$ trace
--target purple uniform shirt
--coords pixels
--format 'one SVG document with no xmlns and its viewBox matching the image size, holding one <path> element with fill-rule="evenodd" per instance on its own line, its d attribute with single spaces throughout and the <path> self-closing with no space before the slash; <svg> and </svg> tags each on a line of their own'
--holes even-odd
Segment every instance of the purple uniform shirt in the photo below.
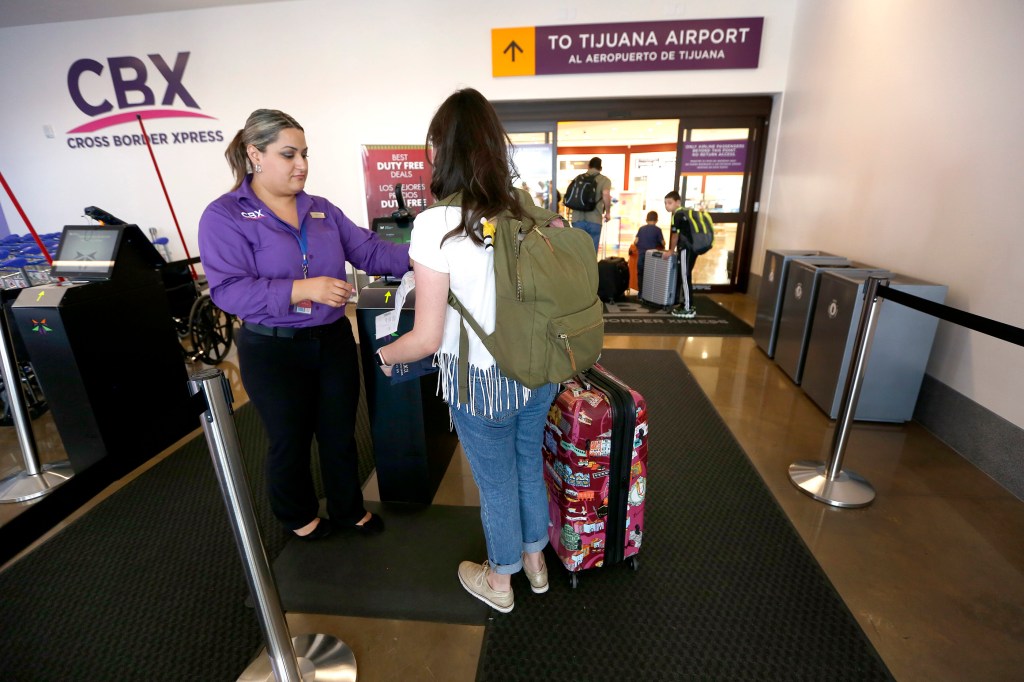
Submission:
<svg viewBox="0 0 1024 682">
<path fill-rule="evenodd" d="M 253 192 L 248 175 L 239 189 L 221 196 L 208 206 L 200 219 L 198 236 L 202 263 L 209 283 L 211 296 L 216 306 L 247 321 L 270 326 L 301 327 L 329 324 L 344 316 L 344 307 L 336 308 L 313 302 L 311 315 L 297 312 L 290 301 L 293 280 L 303 279 L 303 256 L 299 238 L 300 232 L 277 218 Z M 353 223 L 341 210 L 323 198 L 301 192 L 296 196 L 299 220 L 307 235 L 308 277 L 327 276 L 346 280 L 345 262 L 350 262 L 357 268 L 376 274 L 389 274 L 400 278 L 409 268 L 408 245 L 398 245 L 383 241 L 374 233 Z"/>
</svg>

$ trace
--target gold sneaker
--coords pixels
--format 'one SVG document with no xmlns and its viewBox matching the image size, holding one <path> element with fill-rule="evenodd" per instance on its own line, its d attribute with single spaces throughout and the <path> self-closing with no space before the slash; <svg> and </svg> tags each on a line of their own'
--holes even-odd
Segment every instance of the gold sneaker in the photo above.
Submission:
<svg viewBox="0 0 1024 682">
<path fill-rule="evenodd" d="M 459 580 L 463 587 L 473 596 L 502 613 L 509 613 L 514 608 L 514 595 L 512 590 L 505 592 L 497 591 L 490 587 L 486 578 L 491 571 L 488 560 L 478 564 L 464 560 L 460 565 L 458 571 Z"/>
<path fill-rule="evenodd" d="M 535 593 L 540 594 L 548 591 L 549 586 L 548 579 L 548 574 L 546 564 L 542 565 L 542 567 L 539 571 L 535 572 L 530 571 L 526 565 L 525 552 L 523 558 L 523 571 L 528 579 L 531 586 L 531 590 Z"/>
</svg>

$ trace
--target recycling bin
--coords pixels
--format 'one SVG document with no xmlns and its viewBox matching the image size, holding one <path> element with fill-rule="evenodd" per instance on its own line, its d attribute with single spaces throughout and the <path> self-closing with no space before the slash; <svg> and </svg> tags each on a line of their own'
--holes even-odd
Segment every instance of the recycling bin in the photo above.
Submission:
<svg viewBox="0 0 1024 682">
<path fill-rule="evenodd" d="M 866 363 L 854 420 L 904 423 L 912 418 L 937 328 L 938 318 L 883 299 Z M 829 271 L 822 274 L 816 302 L 813 327 L 810 332 L 801 385 L 806 394 L 832 419 L 839 417 L 842 395 L 853 360 L 855 338 L 864 303 L 867 275 L 838 271 Z M 892 273 L 889 287 L 940 304 L 945 302 L 947 287 Z"/>
<path fill-rule="evenodd" d="M 822 274 L 828 271 L 843 271 L 855 276 L 860 275 L 866 277 L 872 274 L 885 275 L 887 271 L 864 264 L 850 261 L 834 261 L 818 262 L 815 258 L 808 259 L 796 258 L 791 262 L 783 295 L 783 302 L 779 322 L 774 359 L 780 368 L 797 384 L 801 382 L 809 335 L 813 325 L 817 292 Z"/>
<path fill-rule="evenodd" d="M 778 328 L 779 318 L 782 308 L 783 296 L 790 263 L 795 258 L 813 258 L 815 262 L 825 263 L 832 262 L 849 262 L 846 258 L 821 251 L 809 250 L 767 250 L 765 259 L 758 297 L 758 302 L 753 335 L 755 342 L 770 358 L 774 357 Z"/>
</svg>

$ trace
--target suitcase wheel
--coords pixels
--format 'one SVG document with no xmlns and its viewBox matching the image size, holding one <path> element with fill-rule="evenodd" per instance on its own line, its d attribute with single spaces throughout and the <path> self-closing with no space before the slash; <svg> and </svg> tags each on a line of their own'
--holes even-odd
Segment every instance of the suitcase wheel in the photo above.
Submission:
<svg viewBox="0 0 1024 682">
<path fill-rule="evenodd" d="M 578 575 L 575 573 L 569 573 L 569 580 L 571 589 L 575 590 L 578 585 Z"/>
</svg>

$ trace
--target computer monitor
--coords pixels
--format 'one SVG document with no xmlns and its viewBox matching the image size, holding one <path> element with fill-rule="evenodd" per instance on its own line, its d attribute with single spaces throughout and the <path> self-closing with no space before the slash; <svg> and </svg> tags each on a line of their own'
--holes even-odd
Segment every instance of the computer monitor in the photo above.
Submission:
<svg viewBox="0 0 1024 682">
<path fill-rule="evenodd" d="M 125 226 L 121 225 L 115 226 L 97 225 L 75 226 L 65 226 L 55 260 L 52 264 L 51 276 L 75 280 L 105 280 L 111 277 Z"/>
</svg>

